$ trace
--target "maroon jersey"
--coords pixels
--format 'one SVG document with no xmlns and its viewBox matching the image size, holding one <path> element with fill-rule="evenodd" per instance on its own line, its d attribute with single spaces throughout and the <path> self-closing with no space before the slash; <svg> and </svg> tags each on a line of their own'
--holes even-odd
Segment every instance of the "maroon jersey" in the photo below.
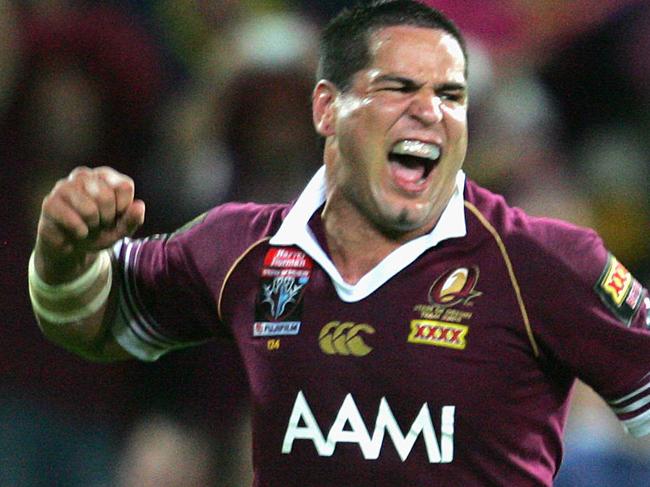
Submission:
<svg viewBox="0 0 650 487">
<path fill-rule="evenodd" d="M 549 486 L 559 467 L 562 454 L 562 436 L 574 379 L 581 378 L 605 399 L 632 435 L 650 432 L 650 340 L 647 292 L 605 248 L 596 233 L 554 220 L 530 217 L 459 174 L 456 191 L 434 231 L 397 249 L 353 286 L 344 282 L 327 255 L 320 215 L 324 196 L 322 169 L 294 205 L 227 204 L 214 209 L 172 235 L 122 242 L 115 249 L 123 269 L 120 306 L 114 332 L 119 342 L 136 356 L 149 361 L 172 349 L 204 341 L 217 336 L 231 336 L 238 344 L 250 382 L 253 408 L 255 486 L 458 486 L 462 485 Z"/>
</svg>

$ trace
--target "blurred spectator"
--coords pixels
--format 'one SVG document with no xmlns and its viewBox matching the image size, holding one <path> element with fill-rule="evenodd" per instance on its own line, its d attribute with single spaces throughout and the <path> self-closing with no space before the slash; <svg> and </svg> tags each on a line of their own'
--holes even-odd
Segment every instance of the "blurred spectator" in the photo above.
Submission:
<svg viewBox="0 0 650 487">
<path fill-rule="evenodd" d="M 156 144 L 144 160 L 144 164 L 137 175 L 138 193 L 148 204 L 148 215 L 143 232 L 152 230 L 158 233 L 172 230 L 213 206 L 229 199 L 233 190 L 235 169 L 231 154 L 221 136 L 223 93 L 216 85 L 211 91 L 199 86 L 193 86 L 171 98 L 163 109 L 156 125 Z M 170 198 L 170 193 L 176 197 Z"/>
<path fill-rule="evenodd" d="M 311 121 L 310 100 L 316 56 L 316 26 L 299 15 L 284 12 L 258 14 L 250 18 L 239 16 L 236 23 L 220 30 L 213 39 L 207 40 L 194 74 L 176 95 L 169 99 L 157 126 L 157 144 L 144 169 L 140 190 L 150 205 L 150 220 L 166 228 L 176 225 L 221 202 L 232 199 L 256 201 L 290 199 L 295 197 L 320 163 L 320 156 Z M 180 197 L 173 199 L 167 197 L 171 190 Z"/>
<path fill-rule="evenodd" d="M 316 61 L 317 28 L 301 17 L 285 14 L 258 17 L 241 26 L 240 42 L 237 47 L 243 61 L 240 70 L 230 79 L 229 90 L 230 96 L 224 121 L 226 141 L 237 163 L 237 186 L 233 196 L 236 200 L 248 200 L 261 202 L 282 201 L 295 199 L 321 163 L 321 156 L 313 126 L 310 107 Z"/>
<path fill-rule="evenodd" d="M 242 14 L 241 0 L 198 1 L 194 0 L 160 0 L 152 2 L 151 13 L 160 33 L 160 39 L 174 58 L 191 77 L 199 74 L 204 61 L 206 46 L 211 44 L 218 45 L 225 45 L 232 25 L 235 25 Z M 228 56 L 224 56 L 222 62 L 228 62 Z"/>
<path fill-rule="evenodd" d="M 20 41 L 23 63 L 16 84 L 17 88 L 0 123 L 0 157 L 6 165 L 20 171 L 14 183 L 22 184 L 26 195 L 31 195 L 34 201 L 21 207 L 29 209 L 25 219 L 31 226 L 45 191 L 57 179 L 77 165 L 94 165 L 109 164 L 127 170 L 135 165 L 145 151 L 150 140 L 148 130 L 162 87 L 163 80 L 156 49 L 144 31 L 134 26 L 128 17 L 118 10 L 100 5 L 82 9 L 75 9 L 57 1 L 55 9 L 51 2 L 37 3 L 39 9 L 20 8 Z"/>
<path fill-rule="evenodd" d="M 180 424 L 165 416 L 152 416 L 141 420 L 129 435 L 117 471 L 116 487 L 205 487 L 216 483 L 215 463 L 212 455 L 213 449 L 212 440 L 201 430 Z"/>
<path fill-rule="evenodd" d="M 234 195 L 234 199 L 264 202 L 291 200 L 297 197 L 301 190 L 320 164 L 320 153 L 314 133 L 309 106 L 313 80 L 302 72 L 293 70 L 275 71 L 252 69 L 241 73 L 232 83 L 238 88 L 232 99 L 227 121 L 227 141 L 237 162 L 237 185 Z"/>
<path fill-rule="evenodd" d="M 594 221 L 587 195 L 583 190 L 584 182 L 582 177 L 570 169 L 560 138 L 558 124 L 560 119 L 554 101 L 533 70 L 524 67 L 516 69 L 512 68 L 492 79 L 484 94 L 479 94 L 472 101 L 474 110 L 471 114 L 470 135 L 472 139 L 465 168 L 473 178 L 503 194 L 514 205 L 524 207 L 530 214 L 560 218 L 585 226 L 593 225 Z"/>
</svg>

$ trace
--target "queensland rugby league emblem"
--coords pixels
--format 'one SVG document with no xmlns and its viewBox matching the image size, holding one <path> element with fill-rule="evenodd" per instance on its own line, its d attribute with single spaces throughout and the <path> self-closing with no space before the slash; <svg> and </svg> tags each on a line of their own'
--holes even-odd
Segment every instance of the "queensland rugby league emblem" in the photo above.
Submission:
<svg viewBox="0 0 650 487">
<path fill-rule="evenodd" d="M 459 304 L 467 305 L 473 299 L 483 294 L 475 289 L 479 276 L 479 269 L 475 266 L 470 267 L 462 267 L 449 269 L 436 279 L 430 288 L 428 296 L 429 302 L 431 304 L 444 307 L 450 307 Z"/>
</svg>

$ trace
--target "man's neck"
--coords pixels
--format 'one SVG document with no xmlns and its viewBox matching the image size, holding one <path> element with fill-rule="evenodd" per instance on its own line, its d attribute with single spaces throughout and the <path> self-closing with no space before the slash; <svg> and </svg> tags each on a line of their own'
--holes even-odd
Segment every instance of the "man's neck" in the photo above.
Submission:
<svg viewBox="0 0 650 487">
<path fill-rule="evenodd" d="M 420 228 L 413 231 L 392 235 L 383 232 L 347 201 L 330 194 L 321 215 L 327 245 L 331 259 L 344 281 L 353 285 L 382 261 L 386 257 L 401 245 L 428 232 L 432 228 Z"/>
</svg>

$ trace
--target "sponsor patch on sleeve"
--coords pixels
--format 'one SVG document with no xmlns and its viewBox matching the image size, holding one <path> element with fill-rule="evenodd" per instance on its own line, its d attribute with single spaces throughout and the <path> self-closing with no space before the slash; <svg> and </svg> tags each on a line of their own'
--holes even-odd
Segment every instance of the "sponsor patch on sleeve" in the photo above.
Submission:
<svg viewBox="0 0 650 487">
<path fill-rule="evenodd" d="M 643 287 L 621 263 L 610 253 L 607 262 L 603 271 L 594 288 L 602 301 L 614 314 L 618 318 L 624 323 L 629 326 L 635 313 L 639 309 L 642 302 L 643 292 Z"/>
</svg>

